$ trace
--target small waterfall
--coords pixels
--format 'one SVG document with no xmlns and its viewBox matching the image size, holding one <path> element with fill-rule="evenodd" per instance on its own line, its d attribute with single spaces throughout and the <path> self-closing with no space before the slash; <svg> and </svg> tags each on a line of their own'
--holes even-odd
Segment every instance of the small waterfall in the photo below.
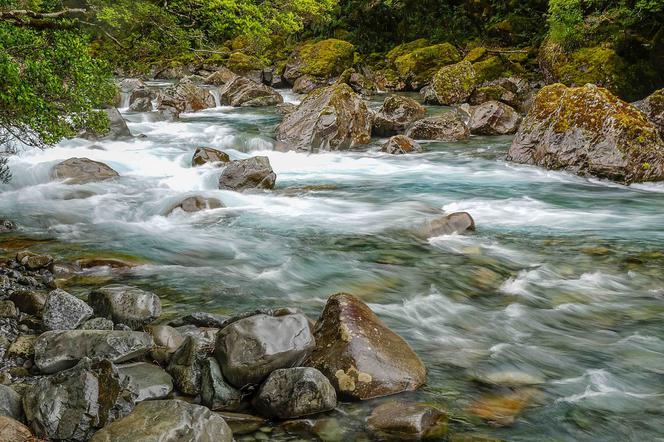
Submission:
<svg viewBox="0 0 664 442">
<path fill-rule="evenodd" d="M 213 88 L 209 90 L 210 94 L 214 97 L 216 107 L 220 107 L 221 105 L 220 96 L 220 92 L 218 88 Z"/>
<path fill-rule="evenodd" d="M 130 105 L 130 100 L 131 92 L 129 92 L 121 91 L 120 109 L 121 108 L 128 108 Z"/>
</svg>

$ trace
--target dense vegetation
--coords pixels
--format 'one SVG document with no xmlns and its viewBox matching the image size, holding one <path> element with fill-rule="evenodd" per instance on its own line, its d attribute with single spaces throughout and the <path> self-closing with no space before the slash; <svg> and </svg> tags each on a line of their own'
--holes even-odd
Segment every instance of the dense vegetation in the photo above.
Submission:
<svg viewBox="0 0 664 442">
<path fill-rule="evenodd" d="M 110 80 L 113 72 L 127 74 L 149 74 L 157 66 L 175 66 L 190 63 L 223 63 L 234 53 L 246 53 L 263 63 L 274 63 L 284 59 L 297 42 L 314 38 L 335 37 L 351 41 L 361 54 L 385 53 L 397 44 L 423 38 L 432 43 L 449 42 L 465 50 L 477 45 L 531 47 L 554 45 L 568 57 L 557 76 L 574 75 L 588 63 L 616 66 L 616 89 L 631 100 L 661 85 L 664 62 L 664 0 L 527 0 L 523 1 L 505 0 L 277 0 L 269 2 L 248 0 L 0 0 L 0 77 L 3 83 L 0 96 L 0 141 L 5 150 L 12 149 L 8 139 L 14 137 L 31 146 L 47 146 L 84 128 L 103 131 L 106 122 L 98 110 L 114 95 Z M 638 88 L 630 87 L 629 83 L 638 83 Z"/>
</svg>

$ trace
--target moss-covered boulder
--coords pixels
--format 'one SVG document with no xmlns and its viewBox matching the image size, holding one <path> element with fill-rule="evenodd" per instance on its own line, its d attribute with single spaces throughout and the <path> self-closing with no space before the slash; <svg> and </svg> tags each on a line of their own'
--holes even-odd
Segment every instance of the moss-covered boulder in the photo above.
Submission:
<svg viewBox="0 0 664 442">
<path fill-rule="evenodd" d="M 396 46 L 387 53 L 385 57 L 390 64 L 394 66 L 396 59 L 402 56 L 412 52 L 419 49 L 429 46 L 429 40 L 422 38 L 409 42 L 401 44 Z"/>
<path fill-rule="evenodd" d="M 491 81 L 499 78 L 505 75 L 509 71 L 503 60 L 500 56 L 495 56 L 490 56 L 480 61 L 473 63 L 473 67 L 476 73 L 477 81 L 481 83 L 482 82 Z"/>
<path fill-rule="evenodd" d="M 258 82 L 262 82 L 262 71 L 265 66 L 257 57 L 240 52 L 233 52 L 229 57 L 226 63 L 226 67 L 231 71 L 239 75 L 247 77 L 254 81 Z"/>
<path fill-rule="evenodd" d="M 343 71 L 352 66 L 354 59 L 355 47 L 350 43 L 342 40 L 334 39 L 329 39 L 313 43 L 306 43 L 293 53 L 289 59 L 284 69 L 283 78 L 292 84 L 300 77 L 306 74 L 327 79 L 340 75 Z"/>
<path fill-rule="evenodd" d="M 378 90 L 383 91 L 404 91 L 407 89 L 407 85 L 405 81 L 399 77 L 398 73 L 395 70 L 387 68 L 389 69 L 382 69 L 374 73 L 374 81 Z"/>
<path fill-rule="evenodd" d="M 443 105 L 451 105 L 466 102 L 474 90 L 477 84 L 477 75 L 473 66 L 469 61 L 463 61 L 462 62 L 447 66 L 440 69 L 433 78 L 432 87 L 437 103 Z"/>
<path fill-rule="evenodd" d="M 458 62 L 462 58 L 455 47 L 448 43 L 442 43 L 417 49 L 396 58 L 394 64 L 396 70 L 402 79 L 406 80 L 412 89 L 418 90 L 431 80 L 435 73 L 442 67 Z"/>
<path fill-rule="evenodd" d="M 664 138 L 664 89 L 659 89 L 644 99 L 634 104 L 643 112 L 644 112 L 649 120 L 658 127 L 661 136 Z"/>
<path fill-rule="evenodd" d="M 664 180 L 664 144 L 654 124 L 636 107 L 621 100 L 606 89 L 589 84 L 582 87 L 569 88 L 562 84 L 554 84 L 544 88 L 538 93 L 530 110 L 521 125 L 508 154 L 508 160 L 528 164 L 533 164 L 552 169 L 563 169 L 586 175 L 592 175 L 628 184 L 636 182 Z"/>
</svg>

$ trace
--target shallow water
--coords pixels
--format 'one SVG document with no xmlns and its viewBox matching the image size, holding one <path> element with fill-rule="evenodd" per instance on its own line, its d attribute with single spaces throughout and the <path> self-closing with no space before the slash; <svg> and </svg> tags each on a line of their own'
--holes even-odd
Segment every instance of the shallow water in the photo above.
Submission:
<svg viewBox="0 0 664 442">
<path fill-rule="evenodd" d="M 26 237 L 57 239 L 33 247 L 72 259 L 89 253 L 131 255 L 148 263 L 122 273 L 93 273 L 88 283 L 116 280 L 152 289 L 164 299 L 166 315 L 201 310 L 225 313 L 265 306 L 297 306 L 316 318 L 329 295 L 343 290 L 357 294 L 414 347 L 429 369 L 429 384 L 420 391 L 404 397 L 438 403 L 450 410 L 453 432 L 479 432 L 517 441 L 568 440 L 643 441 L 664 439 L 664 184 L 626 186 L 502 161 L 511 141 L 509 137 L 475 138 L 459 143 L 427 143 L 424 155 L 390 156 L 377 152 L 377 141 L 367 152 L 309 154 L 272 151 L 272 131 L 281 118 L 275 109 L 235 109 L 223 107 L 183 116 L 180 122 L 151 121 L 150 115 L 124 112 L 133 133 L 147 135 L 128 142 L 71 140 L 45 151 L 25 151 L 11 161 L 15 181 L 1 188 L 0 215 L 19 222 Z M 211 167 L 190 168 L 192 152 L 201 144 L 225 150 L 233 159 L 266 154 L 279 178 L 275 191 L 243 194 L 215 189 L 219 170 Z M 48 181 L 51 166 L 69 157 L 85 157 L 107 163 L 122 175 L 118 181 L 74 186 Z M 530 402 L 513 424 L 499 429 L 468 412 L 480 397 L 527 392 Z M 469 211 L 479 230 L 471 236 L 448 236 L 422 240 L 414 234 L 419 225 L 442 212 Z M 192 214 L 176 213 L 166 218 L 163 213 L 183 198 L 196 194 L 219 198 L 227 208 Z M 477 381 L 515 371 L 539 384 L 511 389 L 492 387 Z M 342 407 L 343 425 L 361 425 L 354 406 Z M 71 292 L 85 294 L 89 286 L 71 286 Z M 288 102 L 299 98 L 288 93 Z"/>
</svg>

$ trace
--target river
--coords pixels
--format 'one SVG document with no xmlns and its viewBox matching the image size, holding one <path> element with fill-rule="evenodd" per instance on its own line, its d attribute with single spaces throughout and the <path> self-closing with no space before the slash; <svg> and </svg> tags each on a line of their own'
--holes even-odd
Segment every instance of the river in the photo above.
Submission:
<svg viewBox="0 0 664 442">
<path fill-rule="evenodd" d="M 361 296 L 394 331 L 402 335 L 422 358 L 429 371 L 428 384 L 419 391 L 402 397 L 439 404 L 450 411 L 452 432 L 478 432 L 513 441 L 637 441 L 664 440 L 664 184 L 622 185 L 503 161 L 511 137 L 474 137 L 461 143 L 426 142 L 424 154 L 392 156 L 378 152 L 376 139 L 368 151 L 312 154 L 273 151 L 272 131 L 282 118 L 276 109 L 243 109 L 220 107 L 182 116 L 178 122 L 152 121 L 149 114 L 124 113 L 132 133 L 146 136 L 127 141 L 68 140 L 49 150 L 26 150 L 10 162 L 15 179 L 0 188 L 0 214 L 19 223 L 22 237 L 52 240 L 33 244 L 32 249 L 72 259 L 85 254 L 132 256 L 146 264 L 124 271 L 97 270 L 67 289 L 84 295 L 92 286 L 112 280 L 151 289 L 161 296 L 166 316 L 199 310 L 221 313 L 276 306 L 298 306 L 315 319 L 331 294 L 346 291 Z M 198 145 L 222 149 L 234 159 L 266 154 L 278 176 L 274 192 L 245 193 L 217 190 L 218 168 L 191 166 L 191 156 Z M 117 181 L 71 186 L 48 180 L 52 165 L 74 156 L 105 162 L 122 175 Z M 442 212 L 469 211 L 476 221 L 477 233 L 465 236 L 446 236 L 424 240 L 413 234 L 418 226 Z M 507 402 L 525 393 L 527 405 L 510 426 L 494 427 L 469 411 L 488 401 Z M 163 215 L 168 208 L 191 194 L 221 199 L 225 208 L 190 214 Z M 361 405 L 341 405 L 342 426 L 360 426 Z M 508 388 L 487 385 L 500 377 L 535 385 Z M 371 103 L 376 108 L 383 99 L 379 94 Z M 298 100 L 291 92 L 285 94 L 288 101 Z"/>
</svg>

